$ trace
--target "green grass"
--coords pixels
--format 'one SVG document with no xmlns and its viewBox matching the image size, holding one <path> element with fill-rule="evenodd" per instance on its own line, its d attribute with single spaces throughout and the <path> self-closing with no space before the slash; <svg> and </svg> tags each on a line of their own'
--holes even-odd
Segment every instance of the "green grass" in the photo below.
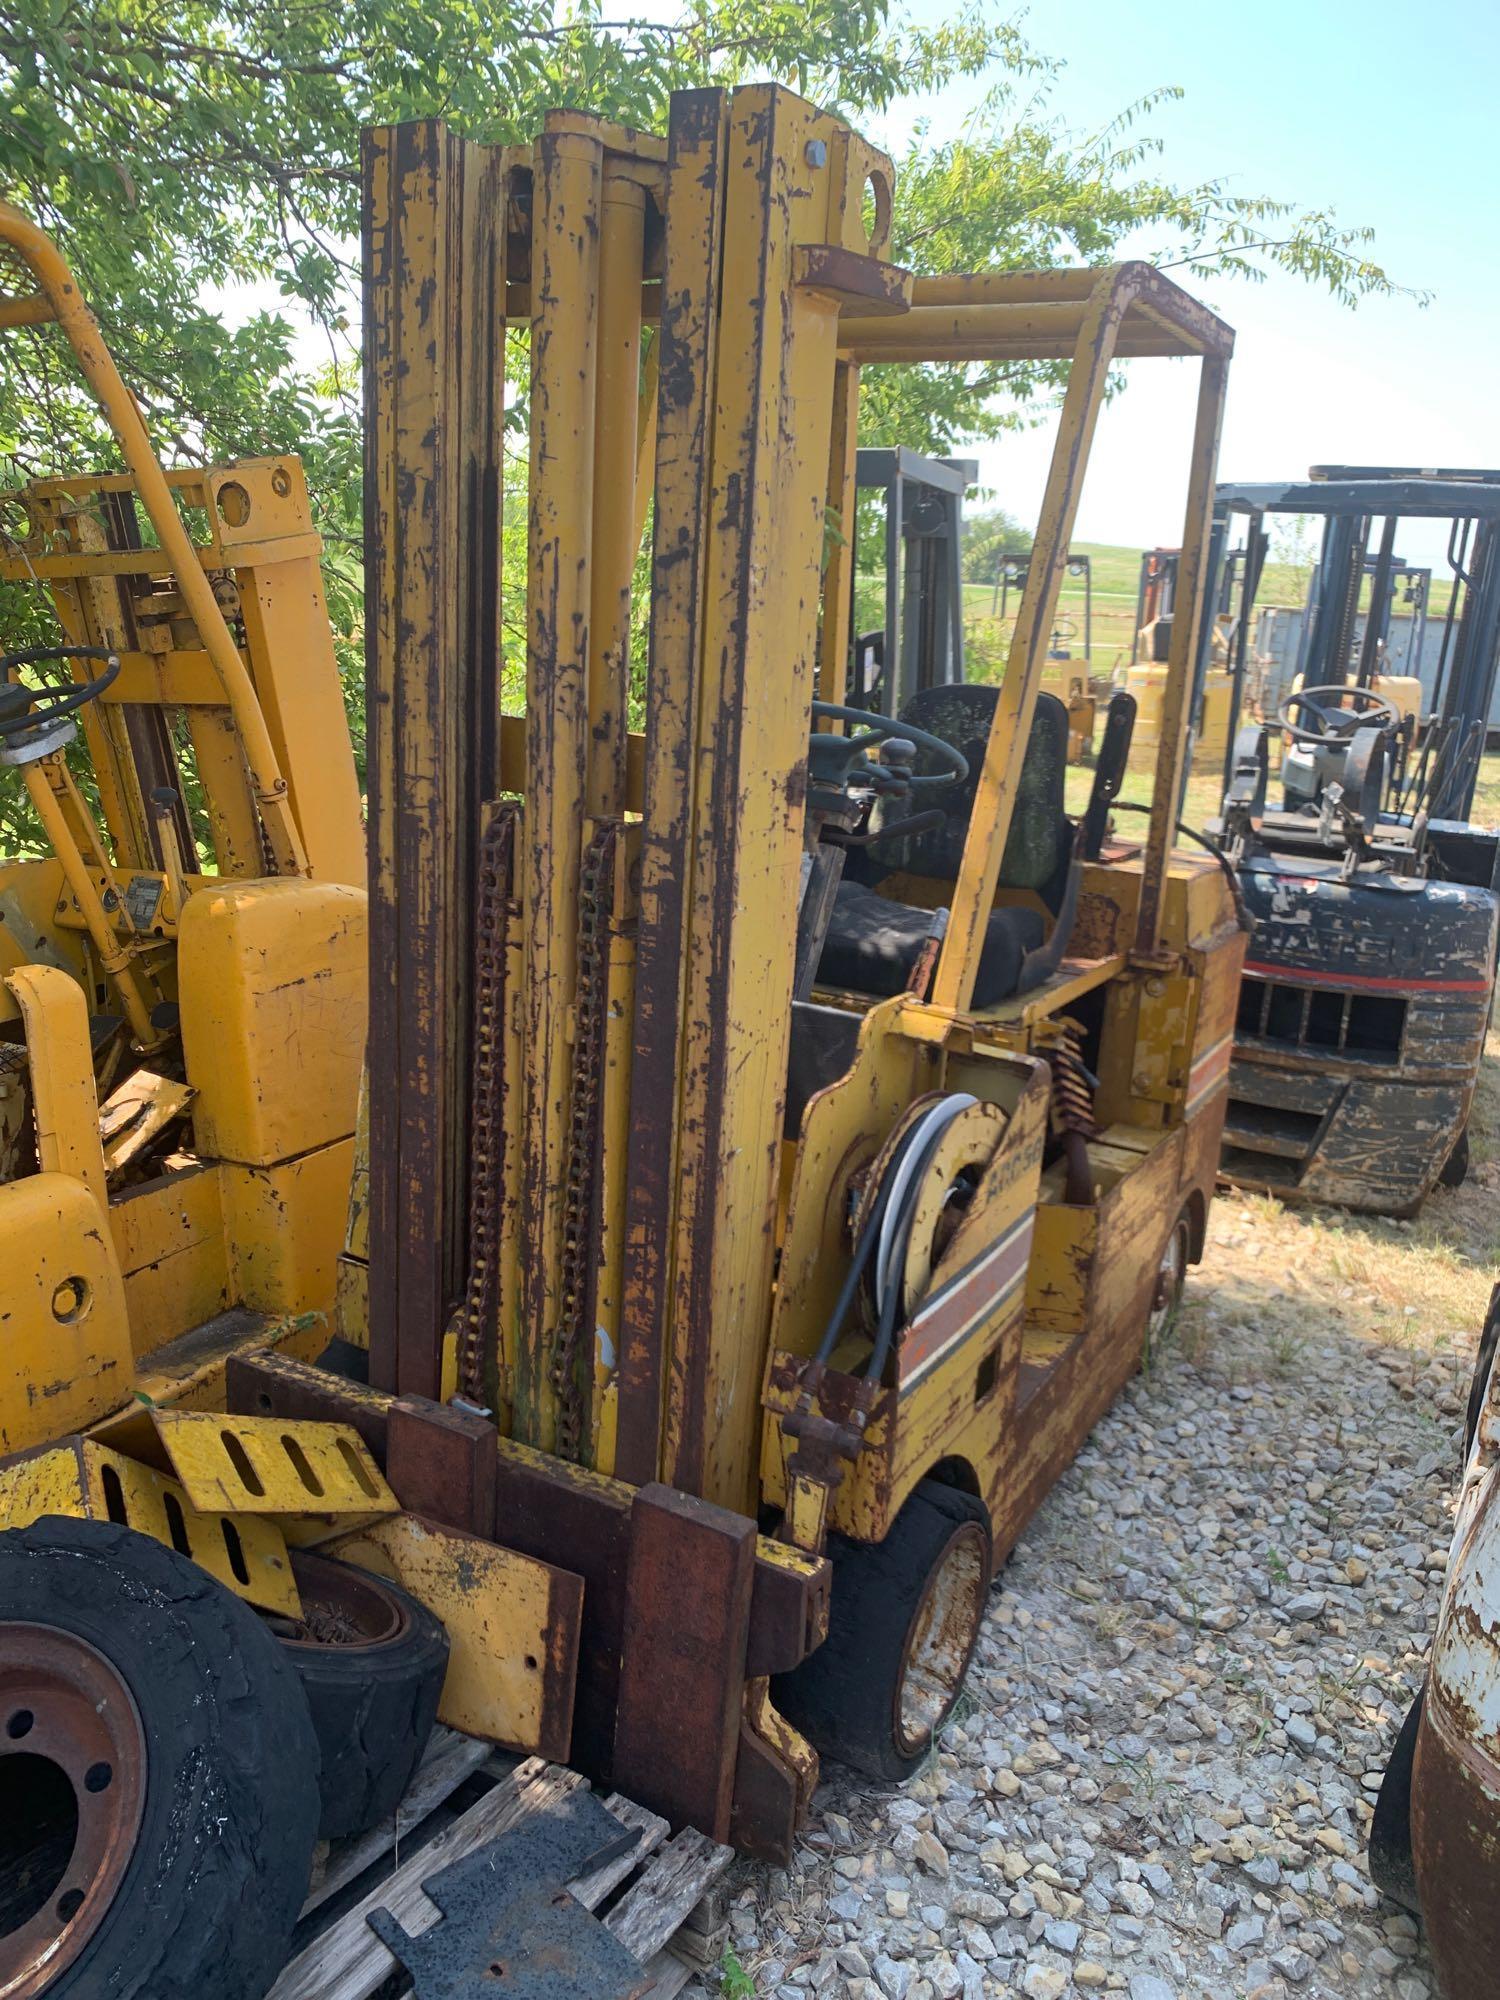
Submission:
<svg viewBox="0 0 1500 2000">
<path fill-rule="evenodd" d="M 1183 817 L 1188 825 L 1200 829 L 1208 818 L 1218 813 L 1222 795 L 1222 773 L 1217 758 L 1199 760 L 1188 780 Z M 1482 758 L 1472 815 L 1473 821 L 1481 825 L 1500 825 L 1500 752 L 1490 752 Z M 1066 810 L 1075 815 L 1086 807 L 1093 781 L 1092 766 L 1074 765 L 1067 770 Z M 1128 769 L 1120 791 L 1121 800 L 1146 805 L 1151 801 L 1152 770 L 1132 768 Z M 1126 821 L 1141 819 L 1144 828 L 1144 817 L 1128 813 Z"/>
<path fill-rule="evenodd" d="M 1058 627 L 1065 649 L 1097 677 L 1106 678 L 1129 663 L 1136 608 L 1141 550 L 1131 547 L 1075 541 L 1073 551 L 1091 558 L 1093 608 L 1092 647 L 1086 654 L 1083 580 L 1066 574 L 1059 600 Z M 1019 601 L 1017 592 L 1010 591 L 1004 618 L 997 613 L 997 592 L 989 585 L 964 585 L 966 674 L 973 681 L 997 682 L 1003 674 Z M 1200 826 L 1219 809 L 1222 787 L 1220 757 L 1199 758 L 1188 784 L 1184 816 L 1189 825 Z M 1269 562 L 1263 574 L 1256 604 L 1299 606 L 1305 602 L 1311 571 L 1303 565 Z M 1480 824 L 1500 824 L 1500 755 L 1483 758 L 1472 816 Z M 883 619 L 883 583 L 877 576 L 860 574 L 856 598 L 857 629 L 877 627 Z M 1120 792 L 1124 801 L 1149 804 L 1151 777 L 1150 767 L 1130 770 Z M 1068 774 L 1068 809 L 1077 812 L 1085 805 L 1092 780 L 1091 768 L 1071 767 Z M 1434 580 L 1428 616 L 1439 616 L 1446 606 L 1448 585 Z"/>
<path fill-rule="evenodd" d="M 1129 661 L 1136 610 L 1141 549 L 1077 541 L 1072 551 L 1091 560 L 1093 612 L 1091 648 L 1085 650 L 1085 595 L 1082 578 L 1065 575 L 1058 606 L 1058 634 L 1072 657 L 1087 661 L 1093 673 L 1107 675 Z M 999 596 L 991 584 L 966 584 L 964 590 L 966 640 L 973 663 L 970 678 L 988 678 L 1001 672 L 1019 601 L 1017 592 L 1010 590 L 1003 620 L 998 613 Z M 1279 605 L 1299 608 L 1305 601 L 1311 577 L 1310 565 L 1275 561 L 1266 564 L 1257 595 L 1257 606 Z M 875 574 L 860 573 L 856 595 L 856 629 L 878 627 L 883 617 L 883 580 Z M 1451 584 L 1434 578 L 1429 599 L 1429 617 L 1440 616 L 1446 609 Z"/>
</svg>

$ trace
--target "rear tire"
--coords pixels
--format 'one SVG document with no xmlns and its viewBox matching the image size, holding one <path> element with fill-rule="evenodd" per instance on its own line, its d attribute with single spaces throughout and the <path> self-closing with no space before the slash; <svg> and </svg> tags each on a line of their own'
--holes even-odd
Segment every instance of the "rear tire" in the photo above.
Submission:
<svg viewBox="0 0 1500 2000">
<path fill-rule="evenodd" d="M 1471 1162 L 1471 1153 L 1468 1129 L 1466 1125 L 1455 1143 L 1438 1176 L 1439 1185 L 1446 1189 L 1457 1189 L 1466 1182 Z"/>
<path fill-rule="evenodd" d="M 865 1544 L 830 1536 L 832 1579 L 829 1634 L 823 1645 L 793 1672 L 772 1679 L 774 1706 L 821 1752 L 876 1780 L 899 1781 L 912 1775 L 923 1762 L 961 1695 L 979 1633 L 994 1558 L 988 1512 L 978 1498 L 929 1480 L 918 1487 L 899 1512 L 883 1543 Z"/>
<path fill-rule="evenodd" d="M 0 1538 L 0 1953 L 0 1990 L 17 2000 L 261 2000 L 279 1971 L 307 1888 L 318 1815 L 318 1749 L 304 1697 L 288 1662 L 259 1617 L 197 1565 L 141 1534 L 109 1523 L 49 1516 Z"/>
<path fill-rule="evenodd" d="M 442 1624 L 419 1602 L 383 1578 L 341 1562 L 294 1551 L 291 1566 L 303 1601 L 304 1624 L 274 1618 L 270 1623 L 302 1684 L 319 1743 L 322 1763 L 320 1837 L 329 1839 L 362 1832 L 393 1815 L 431 1735 L 448 1661 L 449 1641 Z"/>
<path fill-rule="evenodd" d="M 1187 1271 L 1191 1256 L 1192 1229 L 1188 1211 L 1185 1207 L 1179 1214 L 1162 1252 L 1147 1325 L 1147 1353 L 1168 1332 L 1175 1320 L 1184 1294 Z"/>
</svg>

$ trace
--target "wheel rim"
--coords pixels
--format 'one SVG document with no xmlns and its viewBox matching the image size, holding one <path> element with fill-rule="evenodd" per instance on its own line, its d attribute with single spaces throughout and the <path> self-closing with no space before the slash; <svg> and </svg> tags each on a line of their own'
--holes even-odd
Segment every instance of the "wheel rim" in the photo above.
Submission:
<svg viewBox="0 0 1500 2000">
<path fill-rule="evenodd" d="M 292 1565 L 302 1599 L 303 1618 L 296 1620 L 276 1618 L 269 1621 L 284 1643 L 296 1649 L 337 1647 L 342 1649 L 388 1645 L 404 1637 L 411 1622 L 404 1602 L 382 1586 L 379 1579 L 352 1566 L 327 1559 L 308 1560 L 294 1552 Z"/>
<path fill-rule="evenodd" d="M 947 1720 L 961 1692 L 977 1640 L 982 1617 L 989 1558 L 988 1539 L 977 1521 L 961 1525 L 949 1540 L 929 1576 L 907 1634 L 896 1694 L 895 1732 L 900 1750 L 907 1756 L 921 1754 Z"/>
<path fill-rule="evenodd" d="M 108 1911 L 134 1852 L 146 1801 L 146 1739 L 128 1685 L 102 1654 L 72 1633 L 39 1624 L 0 1625 L 0 2000 L 28 2000 L 43 1993 L 82 1953 Z"/>
<path fill-rule="evenodd" d="M 1180 1219 L 1170 1234 L 1159 1265 L 1149 1321 L 1149 1333 L 1153 1338 L 1165 1329 L 1177 1307 L 1184 1287 L 1187 1265 L 1186 1225 Z"/>
</svg>

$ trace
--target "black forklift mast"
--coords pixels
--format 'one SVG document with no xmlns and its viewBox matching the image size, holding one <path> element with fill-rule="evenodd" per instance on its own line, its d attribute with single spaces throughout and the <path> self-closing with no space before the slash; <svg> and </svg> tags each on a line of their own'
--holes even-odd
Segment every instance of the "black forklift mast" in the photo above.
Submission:
<svg viewBox="0 0 1500 2000">
<path fill-rule="evenodd" d="M 1225 529 L 1220 546 L 1227 544 L 1235 516 L 1245 519 L 1250 557 L 1242 571 L 1226 790 L 1232 779 L 1244 689 L 1244 670 L 1254 599 L 1265 555 L 1267 515 L 1310 515 L 1324 519 L 1324 542 L 1311 587 L 1296 665 L 1303 686 L 1372 687 L 1389 640 L 1394 593 L 1401 584 L 1424 632 L 1429 618 L 1429 571 L 1400 559 L 1395 546 L 1402 521 L 1448 521 L 1447 564 L 1451 585 L 1438 656 L 1419 720 L 1427 747 L 1392 789 L 1390 809 L 1403 817 L 1424 809 L 1428 818 L 1465 823 L 1470 815 L 1500 664 L 1500 471 L 1430 472 L 1409 467 L 1314 467 L 1306 482 L 1220 485 L 1216 497 L 1216 519 Z M 1420 676 L 1420 640 L 1415 629 L 1406 658 Z M 1360 603 L 1368 578 L 1369 604 L 1360 630 Z"/>
<path fill-rule="evenodd" d="M 977 483 L 978 465 L 972 460 L 930 457 L 904 447 L 869 448 L 856 451 L 856 483 L 860 496 L 880 494 L 884 528 L 884 613 L 882 627 L 859 631 L 856 621 L 848 686 L 851 704 L 884 715 L 898 716 L 915 693 L 964 680 L 962 547 L 964 494 Z"/>
</svg>

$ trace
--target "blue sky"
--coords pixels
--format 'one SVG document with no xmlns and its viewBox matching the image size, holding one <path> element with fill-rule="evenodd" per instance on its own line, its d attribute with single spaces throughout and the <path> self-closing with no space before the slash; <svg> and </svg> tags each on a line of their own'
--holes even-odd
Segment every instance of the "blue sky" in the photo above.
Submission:
<svg viewBox="0 0 1500 2000">
<path fill-rule="evenodd" d="M 1387 0 L 1269 0 L 1259 5 L 1206 7 L 1198 0 L 1158 0 L 1147 8 L 1106 0 L 1070 0 L 1066 8 L 1033 10 L 1022 25 L 1036 47 L 1065 62 L 1052 107 L 1069 125 L 1090 131 L 1154 86 L 1181 85 L 1186 97 L 1156 110 L 1150 127 L 1165 141 L 1157 170 L 1176 182 L 1226 175 L 1237 192 L 1280 195 L 1304 207 L 1332 206 L 1342 224 L 1373 226 L 1373 255 L 1397 281 L 1434 294 L 1425 310 L 1408 297 L 1368 300 L 1352 313 L 1300 281 L 1276 275 L 1260 286 L 1229 279 L 1188 279 L 1238 332 L 1220 466 L 1233 480 L 1288 477 L 1321 460 L 1500 465 L 1500 402 L 1488 379 L 1500 327 L 1500 177 L 1495 166 L 1495 91 L 1500 79 L 1500 6 L 1493 0 L 1451 0 L 1429 13 Z M 1178 539 L 1192 393 L 1183 364 L 1135 362 L 1126 394 L 1104 417 L 1078 524 L 1078 538 L 1144 544 Z M 1003 505 L 1024 516 L 1034 511 L 1048 456 L 1040 438 L 986 447 L 982 474 Z M 897 149 L 910 129 L 911 106 L 873 137 Z M 942 126 L 966 109 L 952 94 L 942 103 Z M 919 0 L 918 17 L 947 11 Z"/>
<path fill-rule="evenodd" d="M 1500 176 L 1495 166 L 1495 92 L 1500 80 L 1500 0 L 1447 0 L 1426 13 L 1390 0 L 1268 0 L 1205 7 L 1200 0 L 1071 0 L 1020 17 L 1033 45 L 1065 65 L 1052 94 L 1051 113 L 1086 134 L 1159 85 L 1181 86 L 1184 98 L 1158 107 L 1149 123 L 1164 145 L 1151 170 L 1181 184 L 1221 176 L 1236 190 L 1334 210 L 1342 224 L 1374 227 L 1373 255 L 1398 282 L 1433 294 L 1425 309 L 1408 296 L 1369 300 L 1352 312 L 1298 279 L 1273 274 L 1262 286 L 1223 278 L 1185 278 L 1238 333 L 1219 469 L 1225 479 L 1289 478 L 1321 460 L 1500 465 L 1500 400 L 1487 379 L 1500 328 Z M 1137 362 L 1127 368 L 1127 392 L 1104 413 L 1079 516 L 1077 539 L 1144 545 L 1179 540 L 1195 371 L 1183 363 Z M 1050 456 L 1050 434 L 1042 430 L 979 449 L 984 483 L 1010 512 L 1034 520 Z M 869 136 L 899 156 L 917 116 L 950 130 L 971 110 L 980 90 L 967 87 L 863 123 Z M 272 287 L 249 287 L 228 302 L 237 310 L 283 306 Z M 963 0 L 913 0 L 909 11 L 927 20 L 948 17 Z M 628 11 L 673 16 L 678 0 L 633 0 Z M 1441 552 L 1404 533 L 1401 553 L 1426 558 Z M 1148 256 L 1169 246 L 1145 240 L 1126 249 Z"/>
</svg>

